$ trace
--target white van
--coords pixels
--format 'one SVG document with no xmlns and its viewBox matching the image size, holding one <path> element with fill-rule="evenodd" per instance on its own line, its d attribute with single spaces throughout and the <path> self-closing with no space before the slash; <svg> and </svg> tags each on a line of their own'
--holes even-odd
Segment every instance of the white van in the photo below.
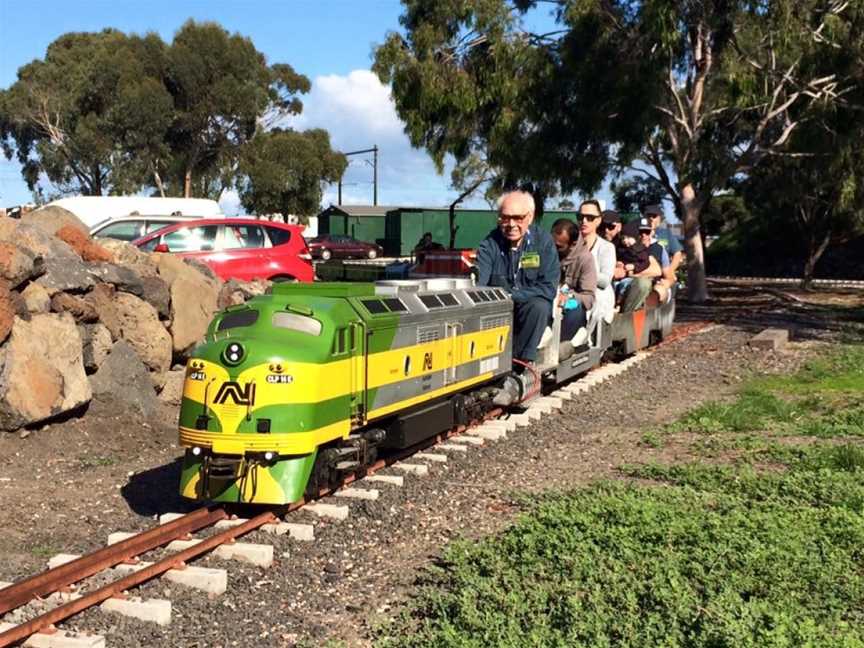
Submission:
<svg viewBox="0 0 864 648">
<path fill-rule="evenodd" d="M 165 216 L 202 217 L 211 218 L 224 216 L 218 203 L 214 200 L 195 198 L 168 198 L 125 196 L 78 196 L 52 201 L 49 205 L 63 208 L 71 212 L 81 220 L 89 229 L 113 219 L 135 215 L 148 216 Z"/>
</svg>

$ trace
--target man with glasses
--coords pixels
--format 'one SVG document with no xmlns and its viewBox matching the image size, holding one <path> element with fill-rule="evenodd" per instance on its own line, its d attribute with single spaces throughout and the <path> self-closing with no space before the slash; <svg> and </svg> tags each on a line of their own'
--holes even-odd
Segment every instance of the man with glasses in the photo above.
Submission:
<svg viewBox="0 0 864 648">
<path fill-rule="evenodd" d="M 537 357 L 537 349 L 544 331 L 552 317 L 552 307 L 556 297 L 559 275 L 559 264 L 557 250 L 550 234 L 533 224 L 535 209 L 534 199 L 528 192 L 513 191 L 502 196 L 499 205 L 498 227 L 490 232 L 478 247 L 476 263 L 478 285 L 501 287 L 509 292 L 514 304 L 514 328 L 512 350 L 513 358 L 524 363 L 533 363 Z"/>
</svg>

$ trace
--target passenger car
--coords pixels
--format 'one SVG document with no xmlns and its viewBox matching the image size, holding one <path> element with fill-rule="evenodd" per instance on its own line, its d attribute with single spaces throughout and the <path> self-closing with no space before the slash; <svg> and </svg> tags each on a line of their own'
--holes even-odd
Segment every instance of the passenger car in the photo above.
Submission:
<svg viewBox="0 0 864 648">
<path fill-rule="evenodd" d="M 233 278 L 244 280 L 262 278 L 278 281 L 298 280 L 306 282 L 314 280 L 314 272 L 309 252 L 299 226 L 244 218 L 217 218 L 213 219 L 198 219 L 193 222 L 176 223 L 139 238 L 132 243 L 144 251 L 176 253 L 184 257 L 196 259 L 208 265 L 223 281 Z"/>
<path fill-rule="evenodd" d="M 110 238 L 129 242 L 133 241 L 159 229 L 176 223 L 200 220 L 203 216 L 183 216 L 135 215 L 104 220 L 91 228 L 90 233 L 93 238 Z"/>
<path fill-rule="evenodd" d="M 339 258 L 366 258 L 373 259 L 383 254 L 383 249 L 377 244 L 363 242 L 347 236 L 339 235 L 323 234 L 308 240 L 308 246 L 314 258 L 319 258 L 326 261 L 332 257 Z"/>
</svg>

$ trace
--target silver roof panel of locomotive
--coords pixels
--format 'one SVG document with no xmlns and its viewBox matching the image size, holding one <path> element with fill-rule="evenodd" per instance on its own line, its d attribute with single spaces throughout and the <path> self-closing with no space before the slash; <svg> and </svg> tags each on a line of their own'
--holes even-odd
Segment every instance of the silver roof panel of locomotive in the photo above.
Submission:
<svg viewBox="0 0 864 648">
<path fill-rule="evenodd" d="M 408 315 L 444 315 L 467 308 L 487 311 L 512 310 L 512 304 L 508 293 L 500 288 L 481 286 L 475 286 L 469 278 L 435 278 L 433 279 L 401 280 L 384 280 L 375 282 L 375 295 L 382 298 L 399 298 L 406 307 Z M 452 295 L 458 303 L 442 306 L 430 307 L 423 301 L 423 297 L 446 295 Z M 478 292 L 486 296 L 481 301 L 478 297 Z"/>
</svg>

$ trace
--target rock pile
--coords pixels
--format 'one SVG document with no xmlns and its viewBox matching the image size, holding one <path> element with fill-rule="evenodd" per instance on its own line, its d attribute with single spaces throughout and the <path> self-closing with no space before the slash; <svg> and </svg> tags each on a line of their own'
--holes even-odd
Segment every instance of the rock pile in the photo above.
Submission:
<svg viewBox="0 0 864 648">
<path fill-rule="evenodd" d="M 0 431 L 11 431 L 68 413 L 74 414 L 101 408 L 131 410 L 144 417 L 155 413 L 159 400 L 179 404 L 186 360 L 217 310 L 264 292 L 270 282 L 222 282 L 203 264 L 166 254 L 147 254 L 124 242 L 107 239 L 92 241 L 85 226 L 72 213 L 54 206 L 27 213 L 21 220 L 0 217 Z"/>
</svg>

